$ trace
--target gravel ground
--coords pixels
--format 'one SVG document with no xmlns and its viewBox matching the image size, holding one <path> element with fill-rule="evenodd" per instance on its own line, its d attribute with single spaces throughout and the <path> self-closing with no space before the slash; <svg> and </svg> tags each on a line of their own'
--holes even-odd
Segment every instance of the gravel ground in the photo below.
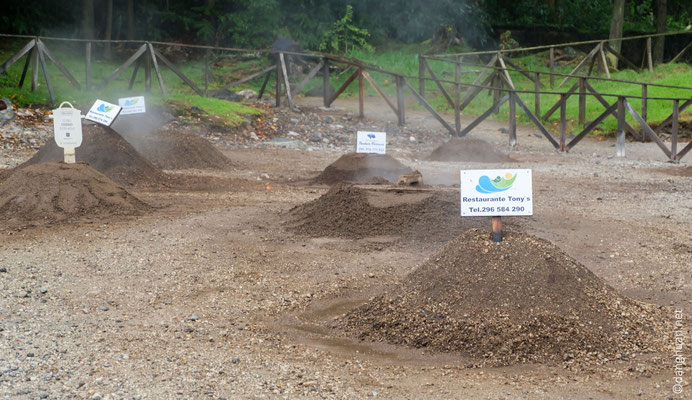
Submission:
<svg viewBox="0 0 692 400">
<path fill-rule="evenodd" d="M 549 240 L 621 293 L 640 301 L 665 306 L 662 312 L 682 311 L 688 359 L 692 306 L 692 177 L 669 174 L 686 170 L 689 161 L 670 165 L 655 144 L 627 143 L 627 158 L 616 158 L 613 142 L 586 139 L 569 154 L 559 154 L 530 127 L 519 128 L 519 146 L 510 152 L 515 164 L 424 161 L 446 138 L 438 123 L 422 112 L 410 112 L 404 129 L 395 128 L 392 115 L 367 103 L 365 122 L 354 120 L 354 103 L 336 101 L 340 109 L 321 111 L 303 98 L 305 114 L 275 113 L 281 128 L 271 135 L 239 141 L 210 129 L 188 128 L 220 139 L 213 141 L 239 167 L 219 174 L 249 182 L 227 191 L 150 191 L 133 193 L 156 209 L 140 217 L 110 217 L 99 220 L 2 231 L 0 246 L 0 398 L 85 398 L 89 399 L 382 398 L 428 399 L 433 398 L 533 399 L 690 398 L 692 369 L 685 367 L 683 394 L 674 394 L 673 350 L 622 362 L 615 361 L 577 371 L 553 364 L 523 364 L 506 367 L 469 368 L 465 357 L 353 340 L 323 328 L 326 323 L 397 283 L 443 246 L 399 241 L 397 237 L 331 238 L 301 236 L 288 231 L 284 224 L 287 210 L 323 195 L 328 188 L 305 183 L 341 155 L 351 151 L 356 129 L 385 129 L 392 134 L 388 152 L 411 168 L 421 171 L 427 184 L 446 185 L 458 183 L 458 169 L 503 167 L 534 169 L 534 217 L 506 219 L 531 234 Z M 508 151 L 502 124 L 487 122 L 471 134 Z M 0 165 L 14 166 L 28 158 L 36 149 L 10 146 L 1 150 Z M 34 123 L 11 122 L 25 136 L 44 141 L 50 128 L 34 128 Z"/>
</svg>

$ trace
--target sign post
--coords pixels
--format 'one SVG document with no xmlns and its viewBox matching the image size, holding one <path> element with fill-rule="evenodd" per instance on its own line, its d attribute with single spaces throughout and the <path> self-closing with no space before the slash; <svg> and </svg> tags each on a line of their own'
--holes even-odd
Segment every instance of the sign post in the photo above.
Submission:
<svg viewBox="0 0 692 400">
<path fill-rule="evenodd" d="M 54 136 L 56 144 L 64 149 L 64 163 L 76 163 L 75 148 L 80 146 L 82 142 L 82 136 L 81 113 L 79 109 L 75 109 L 69 102 L 63 102 L 57 109 L 53 110 Z M 69 108 L 62 106 L 66 104 L 69 105 Z"/>
<path fill-rule="evenodd" d="M 500 169 L 496 170 L 468 170 L 460 172 L 461 210 L 461 216 L 491 216 L 491 239 L 496 242 L 502 242 L 502 227 L 501 216 L 529 216 L 533 214 L 532 174 L 530 169 Z"/>
</svg>

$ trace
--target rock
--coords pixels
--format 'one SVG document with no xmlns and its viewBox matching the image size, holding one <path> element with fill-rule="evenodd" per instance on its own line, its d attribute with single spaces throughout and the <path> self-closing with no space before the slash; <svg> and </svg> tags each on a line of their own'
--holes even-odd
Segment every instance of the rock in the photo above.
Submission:
<svg viewBox="0 0 692 400">
<path fill-rule="evenodd" d="M 43 294 L 47 293 L 48 289 L 44 287 L 41 287 L 39 290 L 41 294 Z"/>
<path fill-rule="evenodd" d="M 293 137 L 301 136 L 296 132 L 292 131 L 289 131 L 288 134 L 288 136 Z"/>
<path fill-rule="evenodd" d="M 410 142 L 416 142 L 416 138 L 414 136 L 410 136 L 409 139 Z"/>
<path fill-rule="evenodd" d="M 257 136 L 255 132 L 250 132 L 250 136 L 253 140 L 258 141 L 260 140 L 258 136 Z"/>
<path fill-rule="evenodd" d="M 85 307 L 85 308 L 82 309 L 83 313 L 88 314 L 90 310 L 90 309 Z"/>
<path fill-rule="evenodd" d="M 245 89 L 247 90 L 242 90 L 238 92 L 237 91 L 237 95 L 242 96 L 243 99 L 248 100 L 252 100 L 257 98 L 258 97 L 258 93 L 253 90 L 249 89 Z"/>
<path fill-rule="evenodd" d="M 240 361 L 240 359 L 238 358 L 234 358 L 230 361 L 234 364 L 238 364 Z"/>
<path fill-rule="evenodd" d="M 15 118 L 15 113 L 10 100 L 8 98 L 0 99 L 0 127 L 4 126 L 7 123 Z"/>
<path fill-rule="evenodd" d="M 6 268 L 7 267 L 0 267 L 0 273 L 6 273 L 8 272 Z"/>
<path fill-rule="evenodd" d="M 99 310 L 103 311 L 107 311 L 110 309 L 107 306 L 103 305 L 104 306 L 100 306 L 99 309 Z"/>
<path fill-rule="evenodd" d="M 195 321 L 199 320 L 199 316 L 195 315 L 190 316 L 187 320 L 190 321 Z"/>
</svg>

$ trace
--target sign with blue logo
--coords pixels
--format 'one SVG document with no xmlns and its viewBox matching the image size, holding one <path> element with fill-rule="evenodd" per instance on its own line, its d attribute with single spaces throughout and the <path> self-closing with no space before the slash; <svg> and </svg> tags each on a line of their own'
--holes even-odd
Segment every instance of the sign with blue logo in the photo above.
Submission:
<svg viewBox="0 0 692 400">
<path fill-rule="evenodd" d="M 356 153 L 365 153 L 386 154 L 386 132 L 377 132 L 357 131 L 357 144 Z"/>
<path fill-rule="evenodd" d="M 460 177 L 461 201 L 461 216 L 525 216 L 533 214 L 532 199 L 532 175 L 530 169 L 497 169 L 495 170 L 471 170 L 461 171 Z"/>
<path fill-rule="evenodd" d="M 119 114 L 122 109 L 120 106 L 106 102 L 102 100 L 97 99 L 87 114 L 85 119 L 93 121 L 106 126 L 110 126 L 115 119 Z"/>
<path fill-rule="evenodd" d="M 118 101 L 119 105 L 122 109 L 120 115 L 124 115 L 141 113 L 145 113 L 146 109 L 144 96 L 136 96 L 138 97 L 120 98 Z"/>
</svg>

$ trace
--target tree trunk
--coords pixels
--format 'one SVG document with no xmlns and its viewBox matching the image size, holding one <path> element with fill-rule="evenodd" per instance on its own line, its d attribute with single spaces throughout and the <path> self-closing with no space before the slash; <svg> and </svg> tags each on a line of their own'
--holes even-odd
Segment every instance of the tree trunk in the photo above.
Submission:
<svg viewBox="0 0 692 400">
<path fill-rule="evenodd" d="M 85 39 L 94 39 L 94 11 L 93 0 L 82 0 L 82 37 Z"/>
<path fill-rule="evenodd" d="M 134 40 L 134 0 L 127 0 L 127 39 L 130 40 Z"/>
<path fill-rule="evenodd" d="M 667 15 L 667 0 L 656 0 L 655 19 L 656 33 L 665 33 L 666 29 Z M 665 36 L 655 37 L 653 44 L 653 60 L 654 64 L 659 64 L 663 62 L 664 54 L 664 50 Z"/>
<path fill-rule="evenodd" d="M 105 35 L 104 40 L 112 40 L 113 11 L 113 0 L 106 0 L 106 22 Z M 104 56 L 107 60 L 111 60 L 111 43 L 106 41 L 104 51 Z"/>
<path fill-rule="evenodd" d="M 617 52 L 621 51 L 621 40 L 612 40 L 622 38 L 624 19 L 625 0 L 614 0 L 613 13 L 612 12 L 611 26 L 609 38 L 611 39 L 609 43 L 612 48 Z M 617 68 L 617 59 L 613 54 L 609 54 L 610 61 L 613 66 Z"/>
</svg>

